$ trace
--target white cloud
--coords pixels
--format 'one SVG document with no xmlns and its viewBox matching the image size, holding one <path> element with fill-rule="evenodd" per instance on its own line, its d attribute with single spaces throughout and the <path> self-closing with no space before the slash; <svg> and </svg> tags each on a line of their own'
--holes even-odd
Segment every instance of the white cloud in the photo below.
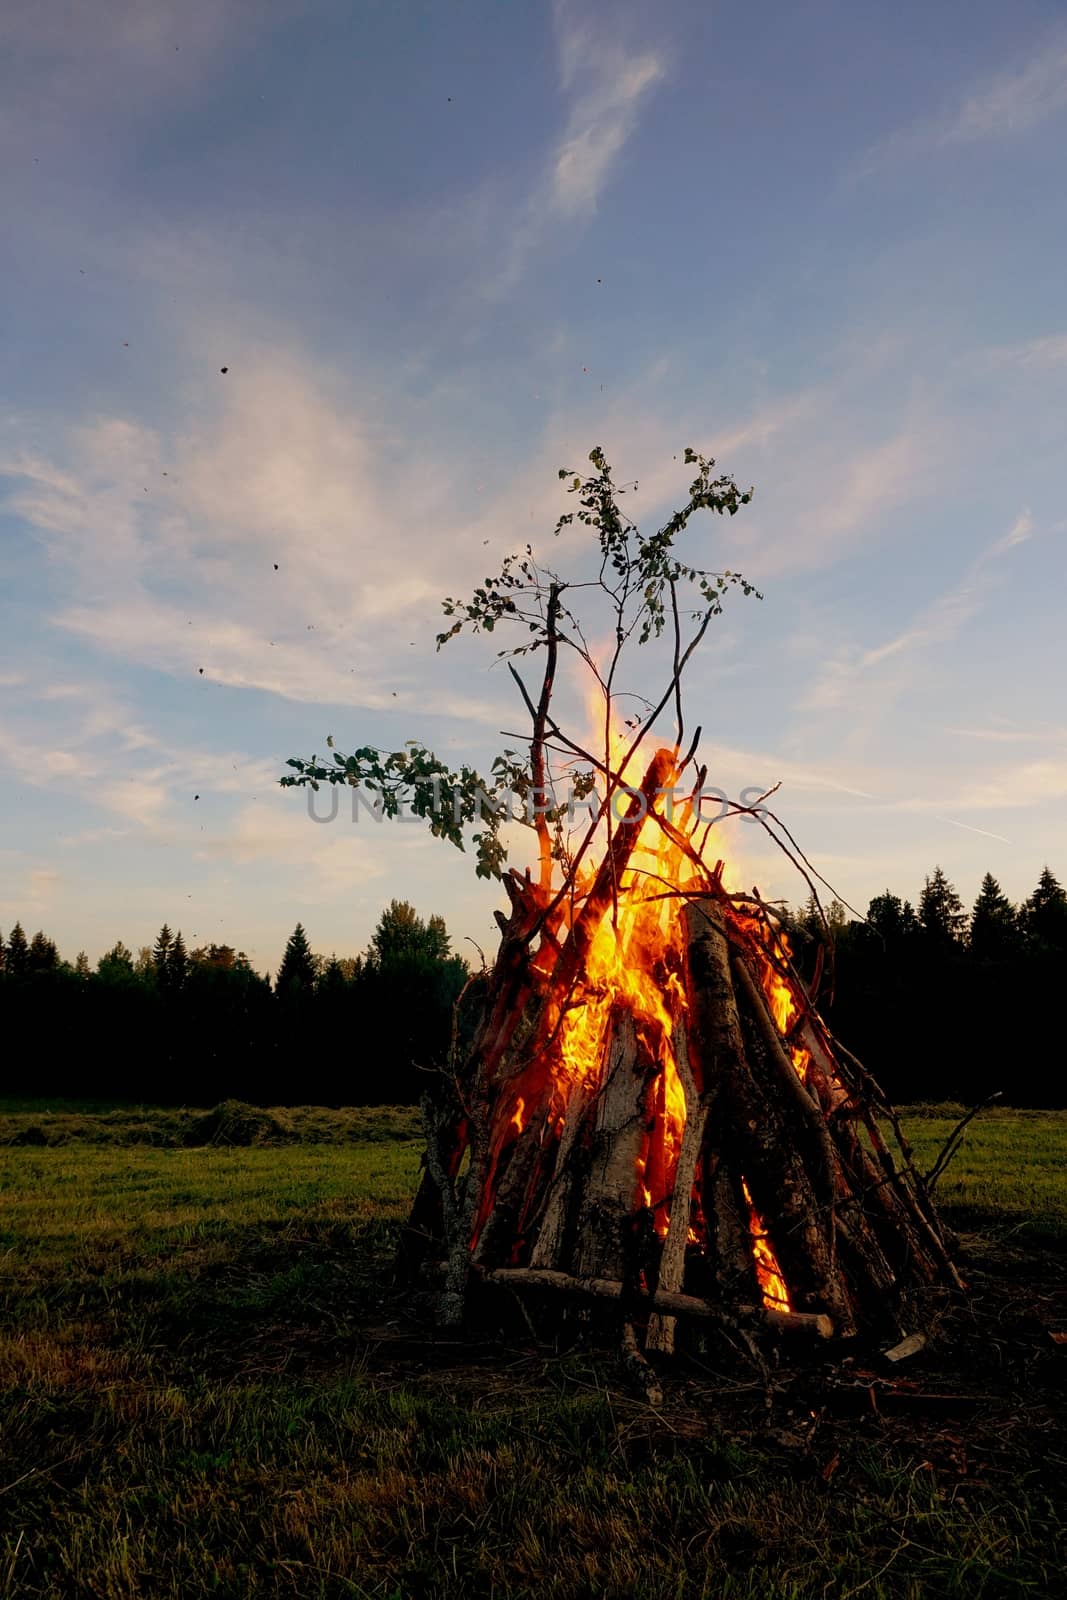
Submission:
<svg viewBox="0 0 1067 1600">
<path fill-rule="evenodd" d="M 664 64 L 659 56 L 649 53 L 630 60 L 619 54 L 608 68 L 599 67 L 600 81 L 590 94 L 583 90 L 569 118 L 568 126 L 553 161 L 552 196 L 554 207 L 565 217 L 594 209 L 612 167 L 633 130 L 641 102 L 652 87 L 664 77 Z"/>
<path fill-rule="evenodd" d="M 364 815 L 354 826 L 343 798 L 333 822 L 315 822 L 303 807 L 267 807 L 252 805 L 243 806 L 229 824 L 215 831 L 195 852 L 197 859 L 251 866 L 298 869 L 302 876 L 302 894 L 310 888 L 317 898 L 329 898 L 361 888 L 366 882 L 383 878 L 387 866 L 375 828 L 385 828 Z"/>
</svg>

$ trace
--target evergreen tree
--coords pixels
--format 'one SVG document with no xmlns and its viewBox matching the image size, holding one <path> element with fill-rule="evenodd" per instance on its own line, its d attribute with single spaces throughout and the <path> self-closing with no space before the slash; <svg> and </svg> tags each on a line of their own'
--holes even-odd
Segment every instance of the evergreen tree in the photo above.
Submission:
<svg viewBox="0 0 1067 1600">
<path fill-rule="evenodd" d="M 80 979 L 87 979 L 90 975 L 90 966 L 86 952 L 82 950 L 77 955 L 74 967 L 75 975 Z"/>
<path fill-rule="evenodd" d="M 0 975 L 5 970 L 6 950 L 2 934 L 0 931 Z"/>
<path fill-rule="evenodd" d="M 347 988 L 349 981 L 341 962 L 334 953 L 324 964 L 318 976 L 317 985 L 318 992 L 323 994 L 343 992 Z"/>
<path fill-rule="evenodd" d="M 29 944 L 27 962 L 28 970 L 32 972 L 40 972 L 54 970 L 59 964 L 58 950 L 54 942 L 45 935 L 42 930 L 38 930 Z"/>
<path fill-rule="evenodd" d="M 1067 894 L 1047 865 L 1043 869 L 1037 886 L 1022 908 L 1021 921 L 1029 943 L 1038 951 L 1055 952 L 1067 952 Z"/>
<path fill-rule="evenodd" d="M 160 930 L 152 952 L 157 978 L 165 983 L 167 976 L 168 963 L 173 944 L 173 937 L 168 925 L 164 923 Z"/>
<path fill-rule="evenodd" d="M 5 960 L 7 973 L 14 977 L 23 977 L 29 969 L 29 948 L 24 931 L 20 922 L 16 922 L 9 935 Z"/>
<path fill-rule="evenodd" d="M 286 946 L 276 980 L 276 989 L 278 993 L 290 992 L 296 989 L 310 990 L 314 986 L 316 975 L 316 965 L 302 924 L 298 922 Z"/>
<path fill-rule="evenodd" d="M 958 945 L 964 940 L 967 923 L 966 914 L 958 892 L 938 865 L 931 876 L 926 877 L 919 905 L 919 921 L 925 933 L 931 941 L 943 947 Z"/>
<path fill-rule="evenodd" d="M 188 957 L 180 928 L 175 935 L 167 956 L 166 975 L 168 989 L 175 992 L 180 991 L 185 985 L 188 973 Z"/>
<path fill-rule="evenodd" d="M 971 916 L 969 942 L 972 955 L 979 961 L 995 961 L 1004 959 L 1012 954 L 1018 943 L 1018 921 L 1015 909 L 1002 891 L 998 882 L 988 871 L 983 878 L 980 892 L 975 902 Z"/>
</svg>

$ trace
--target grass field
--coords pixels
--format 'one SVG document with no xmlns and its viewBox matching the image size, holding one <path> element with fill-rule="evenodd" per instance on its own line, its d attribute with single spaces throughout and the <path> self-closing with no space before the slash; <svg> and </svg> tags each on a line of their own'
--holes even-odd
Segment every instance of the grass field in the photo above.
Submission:
<svg viewBox="0 0 1067 1600">
<path fill-rule="evenodd" d="M 1064 1571 L 1062 1415 L 1067 1358 L 1049 1335 L 1067 1325 L 1067 1114 L 998 1112 L 974 1124 L 939 1193 L 958 1230 L 972 1299 L 940 1307 L 934 1341 L 897 1382 L 908 1409 L 866 1404 L 878 1367 L 854 1360 L 836 1396 L 861 1400 L 839 1415 L 812 1373 L 777 1373 L 771 1387 L 711 1356 L 669 1375 L 663 1407 L 655 1411 L 626 1393 L 611 1356 L 518 1345 L 437 1342 L 390 1282 L 390 1253 L 418 1171 L 417 1121 L 407 1110 L 280 1112 L 239 1136 L 270 1142 L 231 1146 L 232 1125 L 196 1112 L 11 1103 L 0 1109 L 0 1595 L 198 1600 L 200 1596 L 383 1597 L 625 1596 L 804 1597 L 1051 1596 Z M 920 1160 L 930 1161 L 954 1121 L 952 1107 L 906 1117 Z"/>
</svg>

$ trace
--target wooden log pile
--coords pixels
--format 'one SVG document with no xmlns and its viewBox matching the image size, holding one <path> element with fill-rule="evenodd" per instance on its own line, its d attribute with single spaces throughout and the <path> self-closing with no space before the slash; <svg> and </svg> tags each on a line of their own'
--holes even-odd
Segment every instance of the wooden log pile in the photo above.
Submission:
<svg viewBox="0 0 1067 1600">
<path fill-rule="evenodd" d="M 441 1321 L 456 1324 L 469 1315 L 473 1285 L 508 1289 L 542 1317 L 576 1304 L 614 1316 L 632 1345 L 669 1354 L 687 1329 L 726 1321 L 768 1335 L 818 1338 L 899 1335 L 902 1297 L 925 1284 L 959 1285 L 943 1228 L 890 1107 L 862 1067 L 834 1041 L 789 963 L 788 945 L 767 908 L 753 898 L 728 894 L 714 871 L 680 874 L 658 897 L 667 906 L 668 934 L 655 951 L 627 944 L 620 965 L 643 962 L 638 981 L 608 989 L 596 979 L 593 942 L 608 935 L 625 942 L 625 900 L 637 892 L 630 861 L 640 829 L 624 817 L 574 913 L 528 877 L 509 877 L 510 912 L 472 1037 L 424 1105 L 428 1142 L 425 1170 L 403 1243 L 407 1270 L 436 1278 Z M 577 1015 L 595 1013 L 596 1058 L 579 1073 L 567 1056 L 568 1033 Z M 632 802 L 652 798 L 668 773 L 671 754 L 658 752 Z"/>
</svg>

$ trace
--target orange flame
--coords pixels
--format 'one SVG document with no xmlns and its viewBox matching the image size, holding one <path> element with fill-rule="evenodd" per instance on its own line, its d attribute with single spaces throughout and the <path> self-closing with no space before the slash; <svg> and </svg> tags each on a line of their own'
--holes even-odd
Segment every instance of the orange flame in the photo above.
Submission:
<svg viewBox="0 0 1067 1600">
<path fill-rule="evenodd" d="M 626 825 L 639 827 L 636 842 L 620 875 L 614 898 L 594 930 L 573 995 L 560 998 L 540 1044 L 501 1091 L 490 1146 L 490 1169 L 474 1234 L 489 1214 L 497 1171 L 535 1115 L 542 1120 L 539 1137 L 547 1152 L 562 1139 L 569 1115 L 578 1116 L 601 1085 L 615 1015 L 624 1010 L 632 1018 L 638 1051 L 637 1071 L 648 1077 L 643 1136 L 634 1171 L 634 1206 L 647 1209 L 658 1237 L 667 1236 L 688 1106 L 675 1048 L 675 1032 L 686 1010 L 684 922 L 680 914 L 685 883 L 702 881 L 691 872 L 684 841 L 693 835 L 696 819 L 686 807 L 660 805 L 676 831 L 669 833 L 652 817 Z M 735 901 L 728 911 L 799 1077 L 805 1082 L 812 1068 L 811 1052 L 798 1040 L 806 1012 L 806 995 L 788 973 L 789 948 L 783 933 Z M 753 1264 L 764 1304 L 771 1309 L 790 1309 L 789 1290 L 746 1183 L 742 1182 Z M 684 1208 L 688 1246 L 700 1250 L 707 1232 L 697 1192 L 676 1197 Z M 625 736 L 611 735 L 610 764 L 626 784 L 637 785 L 634 767 L 642 758 L 627 760 Z M 548 978 L 555 958 L 546 944 L 534 961 Z M 597 869 L 588 866 L 577 886 L 580 905 Z M 677 752 L 663 752 L 675 777 Z M 601 818 L 600 848 L 606 849 L 607 823 Z"/>
<path fill-rule="evenodd" d="M 595 1082 L 601 1071 L 612 1011 L 619 1006 L 633 1017 L 639 1050 L 653 1069 L 648 1109 L 651 1126 L 638 1165 L 635 1200 L 652 1211 L 657 1234 L 665 1237 L 669 1224 L 669 1206 L 687 1110 L 684 1089 L 678 1072 L 673 1036 L 676 1019 L 686 1004 L 680 974 L 684 957 L 676 901 L 669 893 L 681 878 L 682 852 L 652 818 L 644 818 L 628 865 L 617 886 L 617 913 L 609 907 L 595 932 L 587 957 L 579 1001 L 565 1014 L 560 1031 L 558 1067 L 561 1121 L 566 1101 L 577 1086 Z"/>
<path fill-rule="evenodd" d="M 791 1308 L 788 1289 L 769 1239 L 765 1225 L 754 1205 L 747 1183 L 742 1179 L 742 1192 L 749 1211 L 749 1230 L 757 1279 L 766 1308 L 787 1311 Z"/>
</svg>

